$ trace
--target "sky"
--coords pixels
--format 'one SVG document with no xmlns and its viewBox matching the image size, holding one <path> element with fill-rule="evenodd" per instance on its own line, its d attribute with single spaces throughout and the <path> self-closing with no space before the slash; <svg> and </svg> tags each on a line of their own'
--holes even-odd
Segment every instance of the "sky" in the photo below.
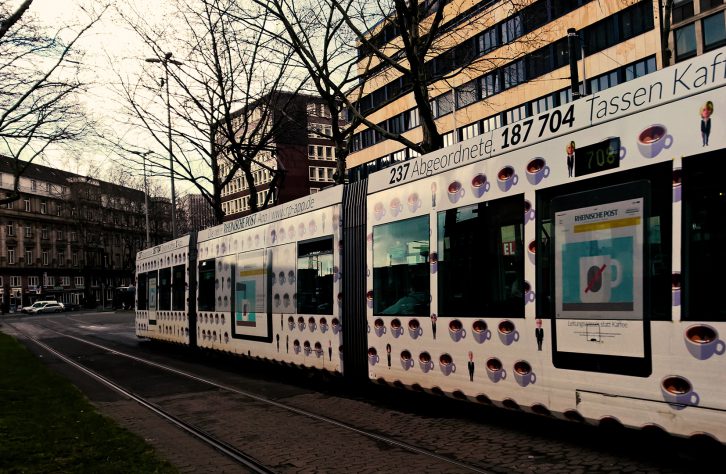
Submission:
<svg viewBox="0 0 726 474">
<path fill-rule="evenodd" d="M 124 77 L 133 77 L 141 73 L 144 68 L 159 67 L 145 62 L 145 58 L 153 56 L 152 52 L 125 23 L 118 12 L 129 13 L 138 12 L 150 25 L 163 27 L 169 3 L 163 0 L 106 0 L 114 4 L 106 10 L 100 20 L 82 36 L 75 47 L 83 52 L 82 66 L 83 78 L 90 85 L 81 100 L 89 112 L 106 126 L 111 127 L 126 140 L 144 149 L 155 149 L 148 137 L 119 122 L 119 111 L 118 96 L 114 89 L 119 80 L 116 70 Z M 55 32 L 62 25 L 69 25 L 68 34 L 79 30 L 90 22 L 90 11 L 100 11 L 102 0 L 34 0 L 29 11 L 42 24 Z M 122 162 L 114 151 L 100 147 L 83 147 L 82 155 L 70 157 L 67 151 L 53 150 L 42 164 L 54 166 L 82 174 L 89 174 L 96 166 L 105 167 L 114 161 Z M 147 107 L 159 109 L 159 114 L 165 114 L 164 97 L 159 95 Z M 190 186 L 176 180 L 177 195 L 194 191 Z M 5 0 L 12 9 L 20 4 L 22 0 Z M 157 180 L 160 187 L 168 188 L 168 179 Z M 160 153 L 165 153 L 163 149 L 156 147 Z"/>
</svg>

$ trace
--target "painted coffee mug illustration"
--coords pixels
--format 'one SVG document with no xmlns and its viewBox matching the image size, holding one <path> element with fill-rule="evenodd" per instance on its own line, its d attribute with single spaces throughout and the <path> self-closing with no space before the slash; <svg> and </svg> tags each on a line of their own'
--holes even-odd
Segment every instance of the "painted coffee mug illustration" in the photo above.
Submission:
<svg viewBox="0 0 726 474">
<path fill-rule="evenodd" d="M 677 375 L 670 375 L 663 378 L 661 382 L 661 392 L 665 401 L 669 403 L 672 408 L 677 409 L 682 409 L 689 405 L 698 405 L 700 398 L 698 394 L 694 391 L 693 386 L 689 380 L 684 377 Z"/>
<path fill-rule="evenodd" d="M 487 374 L 489 378 L 492 382 L 497 383 L 501 380 L 506 378 L 507 374 L 501 362 L 498 358 L 493 357 L 486 360 L 486 368 Z"/>
<path fill-rule="evenodd" d="M 421 352 L 419 355 L 419 365 L 422 371 L 425 373 L 429 372 L 434 366 L 434 363 L 429 353 L 427 352 Z"/>
<path fill-rule="evenodd" d="M 528 362 L 523 360 L 518 360 L 514 365 L 514 373 L 515 379 L 520 386 L 525 387 L 530 384 L 534 384 L 536 381 L 536 376 L 533 371 L 531 366 Z"/>
<path fill-rule="evenodd" d="M 408 201 L 407 199 L 409 211 L 413 213 L 421 207 L 421 201 L 419 197 L 418 193 L 414 192 L 408 196 Z"/>
<path fill-rule="evenodd" d="M 507 192 L 510 188 L 518 183 L 518 176 L 512 166 L 506 166 L 500 170 L 497 175 L 497 179 L 499 187 L 502 191 Z"/>
<path fill-rule="evenodd" d="M 539 184 L 542 180 L 550 175 L 550 168 L 546 164 L 545 159 L 540 157 L 536 157 L 529 162 L 526 167 L 526 172 L 527 178 L 530 184 L 535 185 Z"/>
<path fill-rule="evenodd" d="M 694 357 L 700 360 L 705 360 L 711 357 L 715 354 L 722 355 L 726 352 L 726 343 L 722 340 L 720 340 L 717 330 L 711 326 L 703 324 L 697 324 L 689 327 L 685 333 L 685 344 L 690 354 Z"/>
<path fill-rule="evenodd" d="M 582 257 L 579 259 L 580 269 L 580 298 L 583 303 L 607 303 L 611 301 L 611 296 L 612 290 L 618 286 L 622 280 L 622 268 L 618 260 L 612 258 L 608 255 L 600 255 L 596 256 Z"/>
<path fill-rule="evenodd" d="M 475 321 L 472 325 L 472 333 L 473 337 L 479 344 L 483 343 L 487 340 L 491 339 L 491 333 L 486 322 L 482 319 Z"/>
<path fill-rule="evenodd" d="M 439 361 L 440 369 L 443 374 L 447 376 L 456 371 L 456 366 L 453 361 L 453 359 L 450 354 L 445 353 L 440 356 Z"/>
<path fill-rule="evenodd" d="M 400 355 L 400 357 L 401 365 L 404 370 L 408 370 L 414 366 L 414 360 L 413 360 L 411 352 L 407 350 L 403 350 Z"/>
<path fill-rule="evenodd" d="M 476 198 L 480 198 L 483 194 L 489 190 L 490 185 L 485 174 L 479 173 L 472 178 L 471 185 L 472 193 Z"/>
<path fill-rule="evenodd" d="M 377 353 L 377 351 L 375 347 L 370 347 L 368 350 L 368 356 L 369 364 L 373 366 L 374 365 L 375 365 L 379 362 L 380 358 Z"/>
<path fill-rule="evenodd" d="M 654 158 L 660 154 L 663 149 L 667 149 L 671 147 L 673 142 L 673 137 L 667 133 L 667 129 L 664 125 L 658 124 L 654 124 L 641 131 L 638 136 L 638 146 L 641 154 L 647 158 Z"/>
<path fill-rule="evenodd" d="M 448 197 L 451 203 L 453 204 L 459 201 L 464 195 L 465 191 L 462 185 L 459 181 L 455 180 L 449 184 L 448 189 Z"/>
</svg>

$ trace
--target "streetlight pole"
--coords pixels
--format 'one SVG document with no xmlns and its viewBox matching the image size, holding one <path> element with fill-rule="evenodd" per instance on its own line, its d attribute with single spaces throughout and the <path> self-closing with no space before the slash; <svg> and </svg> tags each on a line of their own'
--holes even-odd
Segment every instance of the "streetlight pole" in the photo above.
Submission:
<svg viewBox="0 0 726 474">
<path fill-rule="evenodd" d="M 170 166 L 171 190 L 171 198 L 172 204 L 171 208 L 172 218 L 172 238 L 175 239 L 177 235 L 176 216 L 176 202 L 175 183 L 173 167 L 172 129 L 171 124 L 171 111 L 169 89 L 169 63 L 179 66 L 183 64 L 179 61 L 172 59 L 172 52 L 166 52 L 163 59 L 155 58 L 148 58 L 144 61 L 151 63 L 161 63 L 165 71 L 165 76 L 167 111 L 168 133 L 168 143 Z"/>
<path fill-rule="evenodd" d="M 135 151 L 131 151 L 131 153 L 141 156 L 143 160 L 143 173 L 144 187 L 145 209 L 146 240 L 144 248 L 148 248 L 151 246 L 150 237 L 149 213 L 148 200 L 148 185 L 146 169 L 146 156 L 154 152 L 150 150 L 142 153 Z"/>
</svg>

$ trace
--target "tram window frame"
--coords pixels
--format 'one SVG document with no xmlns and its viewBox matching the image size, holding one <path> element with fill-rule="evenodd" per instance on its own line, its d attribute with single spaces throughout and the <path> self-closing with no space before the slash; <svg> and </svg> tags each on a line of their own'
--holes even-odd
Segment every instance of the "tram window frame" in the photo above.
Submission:
<svg viewBox="0 0 726 474">
<path fill-rule="evenodd" d="M 430 256 L 431 247 L 430 236 L 430 216 L 426 215 L 373 226 L 373 309 L 374 315 L 397 316 L 428 316 L 430 312 L 431 297 Z M 381 260 L 377 260 L 377 248 L 391 248 L 390 241 L 384 242 L 388 236 L 396 236 L 397 241 L 405 242 L 406 249 L 411 242 L 427 242 L 426 252 L 420 251 L 416 254 L 409 254 L 407 250 L 403 256 L 406 262 L 412 257 L 421 256 L 425 261 L 393 265 L 390 252 Z M 402 228 L 408 226 L 417 232 L 417 236 L 407 235 L 408 230 L 396 232 L 388 229 Z M 379 237 L 385 231 L 387 235 L 383 238 Z M 400 271 L 394 271 L 394 267 L 401 267 Z M 386 283 L 379 283 L 384 279 Z"/>
<path fill-rule="evenodd" d="M 167 311 L 171 309 L 171 285 L 172 287 L 171 278 L 172 273 L 170 267 L 159 269 L 158 284 L 157 290 L 158 300 L 157 310 L 162 311 Z"/>
<path fill-rule="evenodd" d="M 673 176 L 672 162 L 669 161 L 631 170 L 616 172 L 536 191 L 536 247 L 535 251 L 536 267 L 536 318 L 541 319 L 552 319 L 554 286 L 551 285 L 554 249 L 549 246 L 552 234 L 552 225 L 549 221 L 552 201 L 555 197 L 641 180 L 649 180 L 651 184 L 651 207 L 649 212 L 648 243 L 646 254 L 649 263 L 648 274 L 643 276 L 650 282 L 649 314 L 645 315 L 645 320 L 666 321 L 672 320 L 672 293 L 671 289 L 673 236 L 672 176 Z"/>
<path fill-rule="evenodd" d="M 148 310 L 148 296 L 147 277 L 146 273 L 140 273 L 137 277 L 137 289 L 138 287 L 137 296 L 137 310 Z"/>
<path fill-rule="evenodd" d="M 523 194 L 511 196 L 438 212 L 437 216 L 438 236 L 437 248 L 438 312 L 440 316 L 463 317 L 493 317 L 503 315 L 513 318 L 525 318 L 524 283 L 525 268 L 524 263 L 524 223 L 521 215 L 525 204 Z M 505 244 L 510 244 L 511 240 L 504 241 L 504 231 L 512 234 L 514 247 L 506 245 L 508 255 L 505 255 Z M 451 229 L 447 236 L 447 228 Z"/>
<path fill-rule="evenodd" d="M 333 238 L 330 236 L 298 242 L 297 247 L 296 267 L 297 295 L 297 312 L 303 314 L 332 315 L 334 307 L 334 280 L 335 268 Z M 301 261 L 312 257 L 324 257 L 324 262 L 329 261 L 329 271 L 319 274 L 316 268 L 314 274 L 310 272 L 311 268 L 303 268 Z"/>
<path fill-rule="evenodd" d="M 681 238 L 683 247 L 681 275 L 674 274 L 673 282 L 676 289 L 679 275 L 681 287 L 681 319 L 685 321 L 726 321 L 726 305 L 713 295 L 721 294 L 720 279 L 712 277 L 713 269 L 722 268 L 726 260 L 726 250 L 721 248 L 726 237 L 726 223 L 722 215 L 726 198 L 723 188 L 722 176 L 714 171 L 723 165 L 723 153 L 719 151 L 682 159 L 682 207 L 683 223 L 681 227 Z M 715 198 L 722 202 L 709 205 Z M 705 213 L 707 219 L 697 219 Z M 717 212 L 708 212 L 709 208 Z"/>
<path fill-rule="evenodd" d="M 177 311 L 181 311 L 185 310 L 185 300 L 186 278 L 186 264 L 182 264 L 172 267 L 172 310 Z"/>
<path fill-rule="evenodd" d="M 199 262 L 198 270 L 198 291 L 197 306 L 199 311 L 215 311 L 215 300 L 216 296 L 215 283 L 216 274 L 215 259 L 210 259 Z"/>
</svg>

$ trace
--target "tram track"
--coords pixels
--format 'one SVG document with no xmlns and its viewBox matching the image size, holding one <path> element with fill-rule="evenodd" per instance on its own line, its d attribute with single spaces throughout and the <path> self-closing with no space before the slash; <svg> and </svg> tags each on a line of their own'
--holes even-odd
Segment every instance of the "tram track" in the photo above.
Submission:
<svg viewBox="0 0 726 474">
<path fill-rule="evenodd" d="M 124 351 L 65 332 L 45 324 L 34 323 L 36 326 L 59 336 L 93 348 L 115 357 L 120 357 L 207 386 L 211 389 L 219 391 L 272 408 L 282 410 L 290 416 L 300 416 L 319 424 L 373 441 L 385 450 L 396 448 L 447 467 L 445 472 L 470 472 L 487 473 L 489 468 L 482 468 L 398 439 L 351 425 L 327 416 L 287 404 L 205 377 L 158 362 L 151 361 Z M 55 356 L 75 369 L 94 379 L 142 406 L 186 433 L 211 447 L 240 465 L 254 472 L 278 472 L 249 454 L 235 447 L 235 443 L 223 440 L 212 434 L 206 429 L 185 421 L 183 416 L 175 415 L 154 402 L 73 359 L 73 357 L 63 353 L 15 326 L 14 329 L 32 342 Z"/>
</svg>

